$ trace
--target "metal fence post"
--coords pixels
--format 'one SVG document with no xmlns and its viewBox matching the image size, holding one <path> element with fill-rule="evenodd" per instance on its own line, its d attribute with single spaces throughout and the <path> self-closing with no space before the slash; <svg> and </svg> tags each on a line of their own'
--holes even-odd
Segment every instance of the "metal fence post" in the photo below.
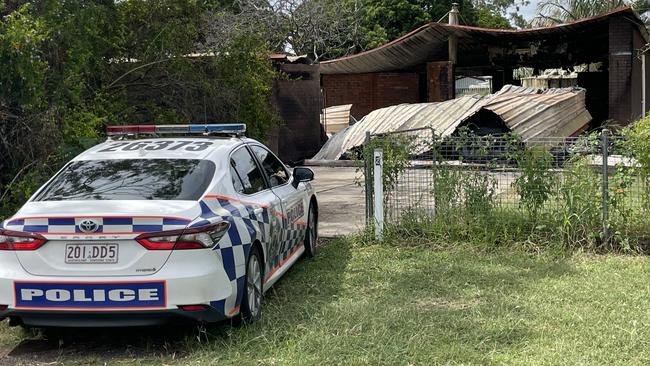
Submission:
<svg viewBox="0 0 650 366">
<path fill-rule="evenodd" d="M 603 243 L 608 245 L 609 239 L 609 224 L 608 199 L 608 195 L 609 191 L 608 184 L 608 171 L 609 137 L 609 129 L 603 129 L 601 135 L 602 163 L 602 214 L 603 236 Z"/>
<path fill-rule="evenodd" d="M 373 214 L 372 199 L 372 191 L 371 168 L 370 143 L 370 139 L 371 135 L 369 131 L 366 131 L 365 139 L 363 148 L 364 168 L 365 191 L 366 217 L 366 226 L 370 225 Z"/>
<path fill-rule="evenodd" d="M 432 194 L 432 206 L 431 211 L 433 216 L 436 216 L 437 205 L 435 191 L 436 193 L 436 171 L 438 167 L 437 164 L 437 151 L 435 129 L 432 127 L 430 127 L 431 132 L 431 136 L 430 145 L 428 148 L 431 153 L 432 166 L 430 174 L 431 178 L 431 185 L 430 190 Z"/>
<path fill-rule="evenodd" d="M 373 162 L 374 168 L 374 209 L 375 231 L 375 236 L 376 240 L 381 241 L 382 239 L 384 219 L 383 204 L 383 184 L 382 180 L 383 162 L 383 149 L 375 149 Z"/>
</svg>

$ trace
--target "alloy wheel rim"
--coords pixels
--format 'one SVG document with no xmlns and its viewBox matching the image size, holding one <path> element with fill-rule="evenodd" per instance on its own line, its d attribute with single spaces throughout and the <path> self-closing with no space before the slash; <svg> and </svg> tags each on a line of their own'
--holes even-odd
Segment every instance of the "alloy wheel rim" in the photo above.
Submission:
<svg viewBox="0 0 650 366">
<path fill-rule="evenodd" d="M 256 256 L 252 256 L 249 261 L 248 270 L 247 286 L 248 290 L 248 301 L 249 309 L 252 315 L 255 316 L 257 315 L 260 309 L 262 292 L 261 283 L 261 273 L 260 269 L 259 262 Z"/>
</svg>

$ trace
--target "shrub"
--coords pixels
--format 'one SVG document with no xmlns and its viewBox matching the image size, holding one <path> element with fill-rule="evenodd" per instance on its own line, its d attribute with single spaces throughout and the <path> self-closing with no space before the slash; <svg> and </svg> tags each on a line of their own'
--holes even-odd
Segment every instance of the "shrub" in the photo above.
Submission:
<svg viewBox="0 0 650 366">
<path fill-rule="evenodd" d="M 548 150 L 541 148 L 525 148 L 515 153 L 515 158 L 521 171 L 521 175 L 512 183 L 520 199 L 519 204 L 526 209 L 531 219 L 535 220 L 542 207 L 549 199 L 557 182 L 555 174 L 551 171 L 552 167 L 553 157 Z"/>
</svg>

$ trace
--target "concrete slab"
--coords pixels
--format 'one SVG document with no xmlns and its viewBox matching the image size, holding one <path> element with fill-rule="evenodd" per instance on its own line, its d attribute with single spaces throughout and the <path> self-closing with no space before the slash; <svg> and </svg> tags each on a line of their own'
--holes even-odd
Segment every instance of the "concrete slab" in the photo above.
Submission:
<svg viewBox="0 0 650 366">
<path fill-rule="evenodd" d="M 315 179 L 312 183 L 316 190 L 319 203 L 319 236 L 324 237 L 333 237 L 355 233 L 363 229 L 365 225 L 365 196 L 362 188 L 355 183 L 355 177 L 363 177 L 362 172 L 353 167 L 315 167 L 311 167 L 315 174 Z"/>
</svg>

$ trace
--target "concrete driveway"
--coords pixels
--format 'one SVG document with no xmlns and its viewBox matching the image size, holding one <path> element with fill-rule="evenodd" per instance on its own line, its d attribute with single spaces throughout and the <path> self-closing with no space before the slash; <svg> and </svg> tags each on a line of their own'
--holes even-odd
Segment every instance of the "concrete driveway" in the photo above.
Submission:
<svg viewBox="0 0 650 366">
<path fill-rule="evenodd" d="M 365 225 L 365 196 L 362 188 L 355 183 L 355 177 L 362 177 L 361 172 L 356 172 L 357 168 L 349 167 L 321 167 L 311 166 L 315 174 L 315 179 L 312 183 L 316 190 L 319 204 L 319 236 L 324 237 L 332 237 L 351 234 L 362 230 Z"/>
</svg>

